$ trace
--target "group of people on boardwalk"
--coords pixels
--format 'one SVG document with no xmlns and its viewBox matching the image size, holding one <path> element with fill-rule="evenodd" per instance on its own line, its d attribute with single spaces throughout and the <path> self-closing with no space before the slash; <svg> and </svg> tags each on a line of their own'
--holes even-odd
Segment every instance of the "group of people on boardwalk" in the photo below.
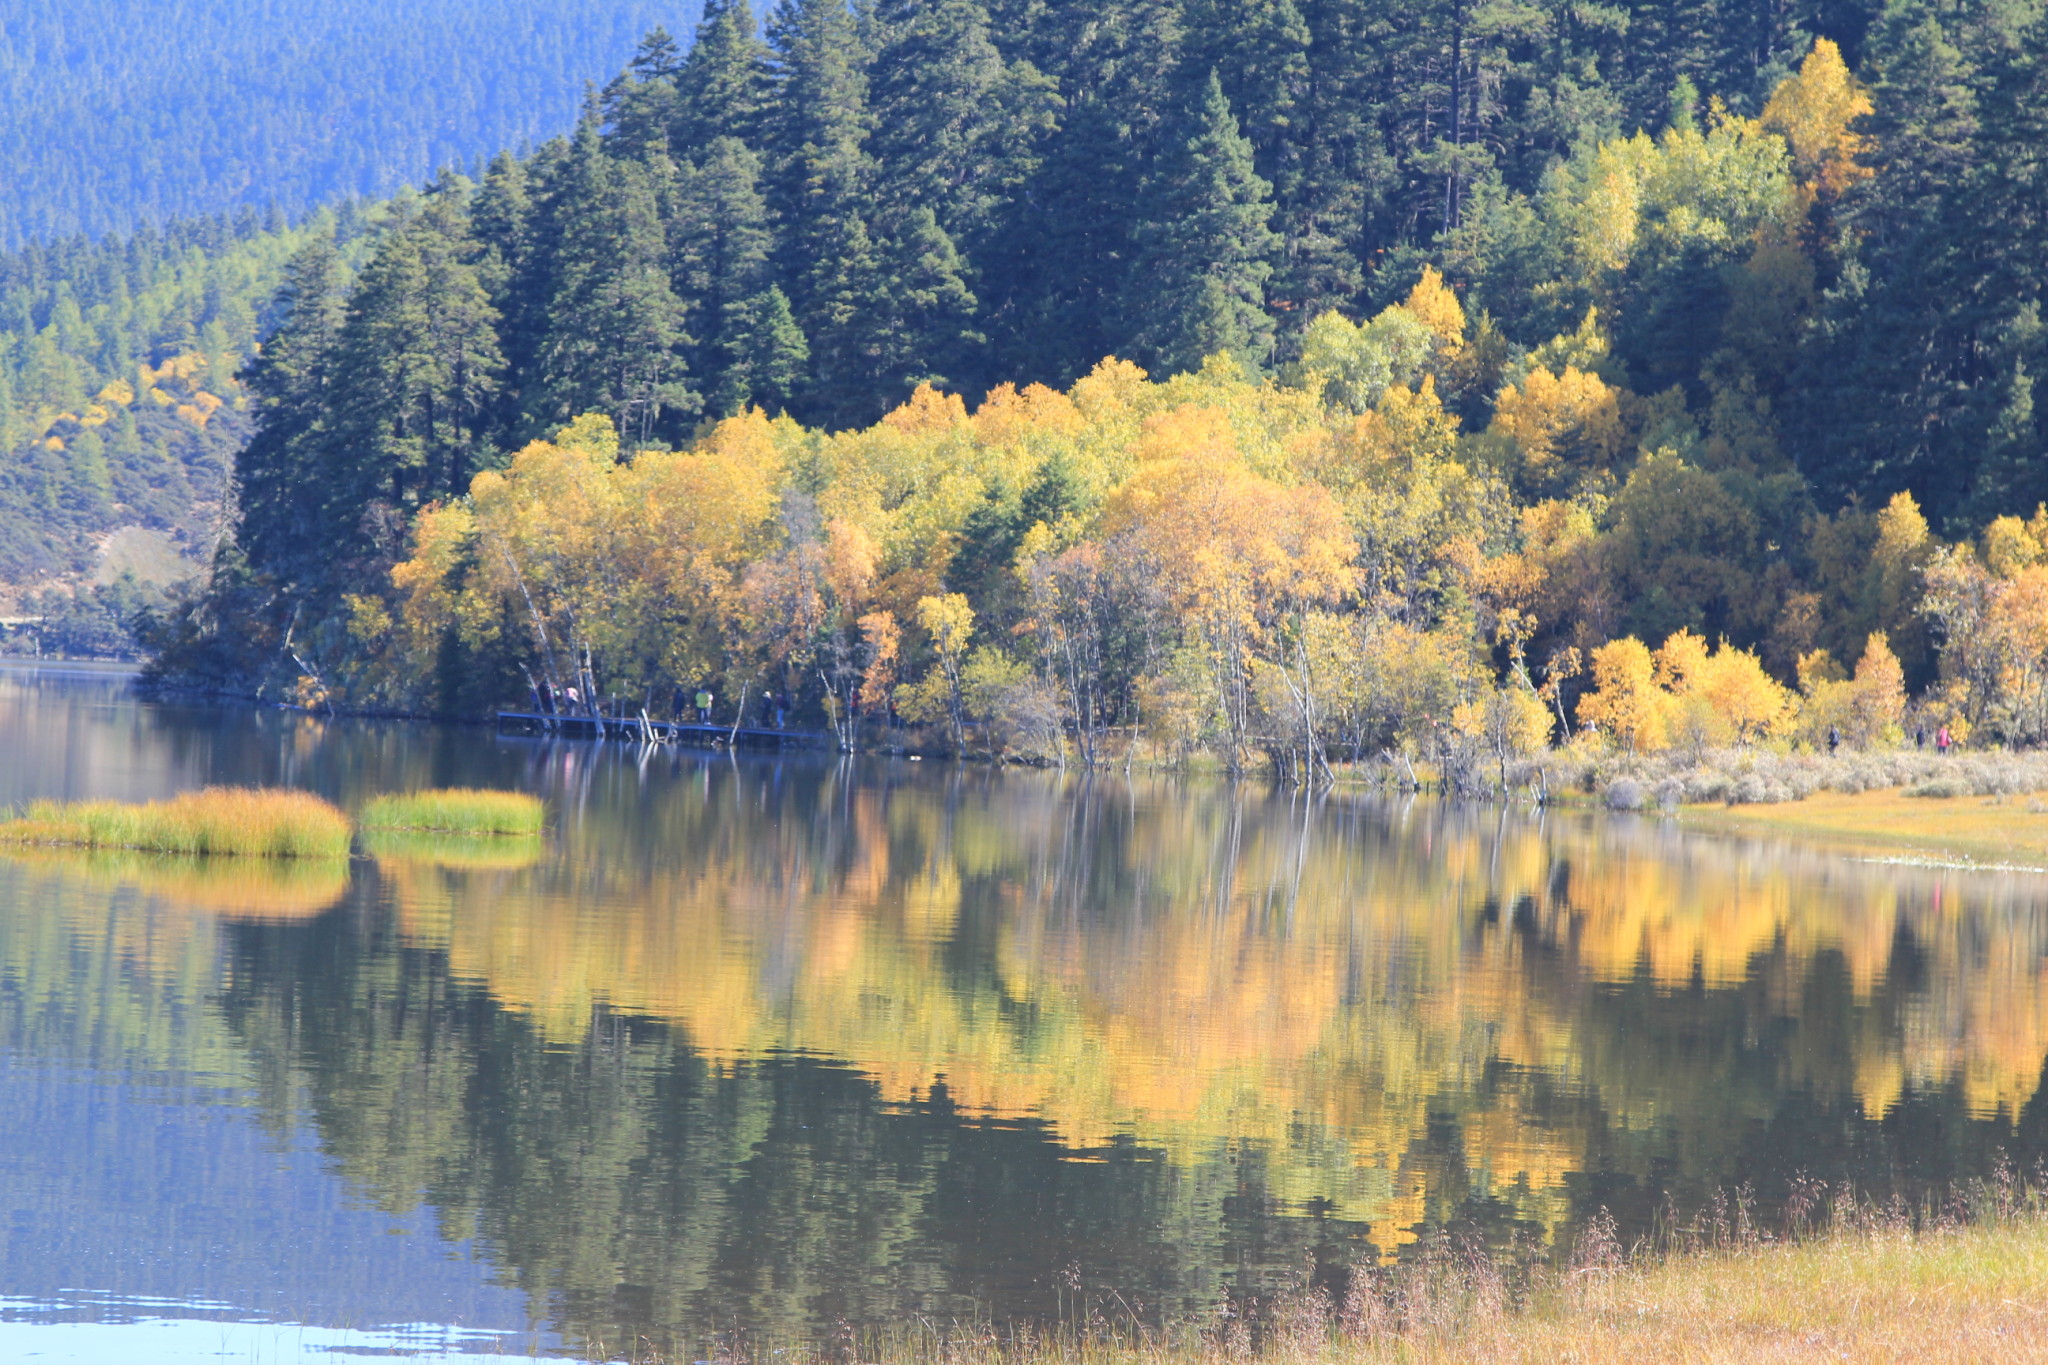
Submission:
<svg viewBox="0 0 2048 1365">
<path fill-rule="evenodd" d="M 787 715 L 785 699 L 765 690 L 752 700 L 742 691 L 737 714 L 727 719 L 716 716 L 716 696 L 708 687 L 700 686 L 693 692 L 679 683 L 672 692 L 668 722 L 675 725 L 746 727 L 786 729 Z M 633 719 L 626 709 L 630 704 L 614 696 L 603 707 L 588 704 L 578 688 L 535 680 L 530 687 L 537 715 L 548 717 Z"/>
</svg>

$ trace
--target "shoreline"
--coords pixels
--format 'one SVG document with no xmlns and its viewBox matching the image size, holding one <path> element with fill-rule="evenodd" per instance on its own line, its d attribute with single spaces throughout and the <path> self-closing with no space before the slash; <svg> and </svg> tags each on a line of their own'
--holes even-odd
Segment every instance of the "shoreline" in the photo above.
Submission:
<svg viewBox="0 0 2048 1365">
<path fill-rule="evenodd" d="M 1705 832 L 1753 835 L 1776 834 L 1831 846 L 1846 854 L 1872 855 L 1927 865 L 1954 865 L 1981 870 L 2048 871 L 2048 795 L 1906 796 L 1902 787 L 1860 792 L 1820 791 L 1788 802 L 1681 806 L 1674 817 L 1682 827 Z"/>
</svg>

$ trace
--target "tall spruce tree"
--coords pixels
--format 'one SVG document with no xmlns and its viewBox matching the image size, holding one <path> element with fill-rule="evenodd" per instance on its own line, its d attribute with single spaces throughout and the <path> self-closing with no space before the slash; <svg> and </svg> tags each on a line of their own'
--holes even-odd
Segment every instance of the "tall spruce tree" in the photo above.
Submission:
<svg viewBox="0 0 2048 1365">
<path fill-rule="evenodd" d="M 291 260 L 274 305 L 279 322 L 241 377 L 251 394 L 258 419 L 256 432 L 237 456 L 235 470 L 239 518 L 236 534 L 243 556 L 278 579 L 302 578 L 331 555 L 331 529 L 325 518 L 327 471 L 320 468 L 319 447 L 328 422 L 337 342 L 346 315 L 345 282 L 340 255 L 330 234 L 315 238 Z"/>
<path fill-rule="evenodd" d="M 741 303 L 728 326 L 727 362 L 718 377 L 713 410 L 724 416 L 754 405 L 775 412 L 785 411 L 802 389 L 810 366 L 810 347 L 780 286 L 773 285 Z"/>
<path fill-rule="evenodd" d="M 1824 503 L 1910 491 L 1936 521 L 1957 528 L 1975 510 L 1980 456 L 1995 442 L 2001 468 L 2010 471 L 2031 371 L 2023 306 L 2038 295 L 2039 276 L 2021 264 L 2035 254 L 2015 247 L 2008 223 L 2023 235 L 2039 213 L 2040 177 L 2025 100 L 2039 56 L 2019 51 L 1997 5 L 1946 12 L 1908 0 L 1888 11 L 1868 40 L 1875 114 L 1868 121 L 1876 175 L 1856 189 L 1840 211 L 1851 253 L 1824 304 L 1795 385 L 1809 396 L 1790 416 L 1800 465 Z"/>
<path fill-rule="evenodd" d="M 999 207 L 1027 172 L 1035 137 L 1051 126 L 1051 87 L 1032 67 L 1007 64 L 992 41 L 987 13 L 978 0 L 890 0 L 875 10 L 882 41 L 869 75 L 875 130 L 869 147 L 878 167 L 877 200 L 891 208 L 929 208 L 940 226 L 956 243 L 977 244 L 988 234 Z"/>
<path fill-rule="evenodd" d="M 695 317 L 694 340 L 689 350 L 690 369 L 709 389 L 713 411 L 723 416 L 745 404 L 754 387 L 741 372 L 759 345 L 752 334 L 760 324 L 759 310 L 772 283 L 771 260 L 773 238 L 759 187 L 760 158 L 735 137 L 714 138 L 697 165 L 685 169 L 671 231 L 674 242 L 676 286 Z"/>
<path fill-rule="evenodd" d="M 1242 135 L 1216 75 L 1212 72 L 1179 133 L 1162 157 L 1147 197 L 1147 213 L 1124 303 L 1132 341 L 1147 364 L 1168 373 L 1194 369 L 1210 354 L 1229 353 L 1256 367 L 1266 362 L 1275 331 L 1264 294 L 1280 244 L 1270 225 L 1273 210 L 1269 187 L 1253 170 L 1251 145 Z"/>
<path fill-rule="evenodd" d="M 761 124 L 769 97 L 768 51 L 756 31 L 755 17 L 746 0 L 718 0 L 706 7 L 691 48 L 676 75 L 678 103 L 670 142 L 676 157 L 695 159 L 718 137 L 735 137 L 754 145 L 762 134 Z"/>
<path fill-rule="evenodd" d="M 877 401 L 882 342 L 876 310 L 882 279 L 872 228 L 874 168 L 864 147 L 869 131 L 867 56 L 859 25 L 843 0 L 782 0 L 769 25 L 776 93 L 775 115 L 768 127 L 770 205 L 780 223 L 778 276 L 810 347 L 815 370 L 798 410 L 819 420 L 845 424 L 869 415 Z"/>
<path fill-rule="evenodd" d="M 396 530 L 362 520 L 362 510 L 380 504 L 399 517 L 427 502 L 466 490 L 470 477 L 490 454 L 489 428 L 504 361 L 497 333 L 499 316 L 486 290 L 480 265 L 485 251 L 471 233 L 467 213 L 468 181 L 446 174 L 417 204 L 402 211 L 350 296 L 346 321 L 337 339 L 335 389 L 334 487 L 348 500 L 340 516 L 361 522 L 365 549 L 377 554 L 396 552 Z"/>
<path fill-rule="evenodd" d="M 560 230 L 547 328 L 536 359 L 535 414 L 541 427 L 553 427 L 591 409 L 610 413 L 624 441 L 643 443 L 680 434 L 679 423 L 700 409 L 700 396 L 687 379 L 685 307 L 673 288 L 667 229 L 660 211 L 658 182 L 674 172 L 665 157 L 650 164 L 609 157 L 596 136 L 594 121 L 588 118 L 579 134 L 557 212 Z"/>
<path fill-rule="evenodd" d="M 931 207 L 922 205 L 897 214 L 880 251 L 881 296 L 877 301 L 880 391 L 874 397 L 885 407 L 924 382 L 942 388 L 980 390 L 988 385 L 980 369 L 985 338 L 974 326 L 978 300 L 965 282 L 962 258 Z"/>
<path fill-rule="evenodd" d="M 1038 48 L 1059 74 L 1064 104 L 1056 134 L 1047 140 L 1028 181 L 1005 212 L 1001 229 L 982 250 L 983 314 L 991 318 L 996 370 L 1008 379 L 1066 383 L 1126 343 L 1127 333 L 1119 324 L 1119 307 L 1131 273 L 1146 165 L 1159 136 L 1162 114 L 1171 104 L 1181 33 L 1178 0 L 1108 0 L 1094 7 L 1062 6 L 1049 12 Z"/>
<path fill-rule="evenodd" d="M 626 69 L 606 87 L 600 106 L 609 129 L 608 142 L 615 154 L 644 160 L 655 156 L 671 154 L 671 137 L 680 116 L 681 98 L 677 81 L 685 63 L 680 49 L 665 29 L 657 27 L 642 39 Z"/>
</svg>

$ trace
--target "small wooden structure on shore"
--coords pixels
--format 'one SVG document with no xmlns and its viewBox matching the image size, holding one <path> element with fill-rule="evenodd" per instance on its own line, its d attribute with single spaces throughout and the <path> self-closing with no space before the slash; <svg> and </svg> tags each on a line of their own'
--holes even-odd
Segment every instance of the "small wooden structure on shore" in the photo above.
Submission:
<svg viewBox="0 0 2048 1365">
<path fill-rule="evenodd" d="M 500 732 L 660 743 L 689 743 L 712 746 L 791 747 L 835 746 L 837 741 L 832 734 L 767 726 L 729 725 L 652 720 L 643 716 L 625 716 L 499 711 L 496 724 Z"/>
</svg>

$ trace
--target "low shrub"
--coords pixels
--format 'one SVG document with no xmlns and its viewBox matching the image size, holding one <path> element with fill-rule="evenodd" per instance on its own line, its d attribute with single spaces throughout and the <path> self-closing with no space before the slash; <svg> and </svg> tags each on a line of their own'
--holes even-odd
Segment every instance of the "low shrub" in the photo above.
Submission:
<svg viewBox="0 0 2048 1365">
<path fill-rule="evenodd" d="M 1642 784 L 1631 778 L 1621 777 L 1609 783 L 1604 794 L 1604 802 L 1611 811 L 1633 811 L 1642 809 L 1647 803 L 1647 796 Z"/>
<path fill-rule="evenodd" d="M 2048 751 L 1990 751 L 1942 755 L 1926 749 L 1845 750 L 1835 753 L 1788 753 L 1753 747 L 1636 754 L 1559 749 L 1541 760 L 1546 773 L 1545 790 L 1599 793 L 1603 804 L 1613 805 L 1605 796 L 1618 782 L 1631 782 L 1659 804 L 1667 804 L 1675 782 L 1687 804 L 1765 804 L 1798 800 L 1822 791 L 1852 794 L 1904 789 L 1908 795 L 1929 797 L 2008 796 L 2048 792 Z"/>
<path fill-rule="evenodd" d="M 544 802 L 528 793 L 500 790 L 450 788 L 374 797 L 363 809 L 360 822 L 365 830 L 419 831 L 449 834 L 533 837 L 542 833 L 545 815 Z"/>
<path fill-rule="evenodd" d="M 161 802 L 131 803 L 104 801 L 32 803 L 21 815 L 0 823 L 0 842 L 21 845 L 65 846 L 90 849 L 125 849 L 174 854 L 336 858 L 348 855 L 351 829 L 344 813 L 317 795 L 297 789 L 220 787 L 185 793 Z"/>
</svg>

